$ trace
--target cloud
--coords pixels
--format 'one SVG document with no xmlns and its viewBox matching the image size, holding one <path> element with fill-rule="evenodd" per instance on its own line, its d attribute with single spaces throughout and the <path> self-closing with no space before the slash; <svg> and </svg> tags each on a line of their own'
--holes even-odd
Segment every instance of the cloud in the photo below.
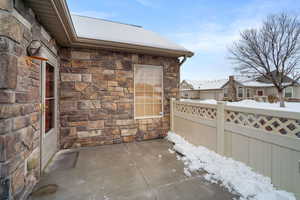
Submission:
<svg viewBox="0 0 300 200">
<path fill-rule="evenodd" d="M 281 9 L 286 7 L 294 0 L 279 0 L 275 2 L 270 0 L 262 1 L 257 0 L 249 4 L 248 4 L 243 7 L 238 8 L 232 11 L 232 19 L 228 22 L 224 22 L 221 18 L 219 24 L 216 19 L 209 21 L 204 22 L 196 24 L 198 28 L 192 32 L 178 32 L 174 34 L 169 34 L 185 47 L 195 52 L 199 51 L 212 52 L 222 52 L 227 53 L 227 47 L 231 46 L 233 42 L 240 38 L 240 32 L 246 29 L 252 28 L 256 28 L 260 26 L 263 20 L 267 15 L 285 11 Z"/>
<path fill-rule="evenodd" d="M 199 30 L 194 32 L 184 32 L 178 33 L 174 35 L 177 40 L 184 46 L 189 49 L 193 51 L 217 52 L 223 51 L 227 49 L 234 41 L 239 39 L 240 32 L 246 29 L 260 26 L 261 20 L 257 19 L 253 19 L 242 19 L 234 20 L 228 24 L 218 24 L 214 22 L 209 22 L 203 23 L 199 25 Z"/>
<path fill-rule="evenodd" d="M 87 10 L 89 11 L 73 12 L 72 13 L 72 14 L 85 16 L 97 18 L 106 19 L 110 19 L 117 16 L 117 14 L 113 12 L 105 12 L 97 11 Z"/>
<path fill-rule="evenodd" d="M 240 39 L 240 32 L 246 29 L 259 27 L 267 15 L 286 11 L 292 15 L 298 7 L 291 8 L 291 5 L 296 5 L 299 0 L 279 0 L 275 1 L 271 0 L 253 0 L 251 3 L 243 4 L 244 6 L 237 7 L 215 16 L 208 16 L 193 21 L 191 20 L 186 24 L 182 24 L 178 27 L 176 32 L 168 34 L 169 37 L 186 48 L 193 51 L 196 54 L 184 64 L 186 65 L 182 68 L 182 78 L 193 79 L 223 78 L 231 74 L 235 73 L 233 69 L 233 63 L 227 58 L 230 56 L 228 48 L 232 46 L 233 42 Z"/>
</svg>

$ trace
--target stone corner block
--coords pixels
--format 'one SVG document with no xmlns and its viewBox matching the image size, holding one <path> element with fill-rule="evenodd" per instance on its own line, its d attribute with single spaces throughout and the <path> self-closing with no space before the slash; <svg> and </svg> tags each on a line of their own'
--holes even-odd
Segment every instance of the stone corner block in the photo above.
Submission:
<svg viewBox="0 0 300 200">
<path fill-rule="evenodd" d="M 12 10 L 13 6 L 13 1 L 11 0 L 1 0 L 0 3 L 0 10 L 5 10 L 9 11 Z"/>
<path fill-rule="evenodd" d="M 4 53 L 1 53 L 0 56 L 0 88 L 11 89 L 15 89 L 17 85 L 17 57 L 15 56 Z"/>
</svg>

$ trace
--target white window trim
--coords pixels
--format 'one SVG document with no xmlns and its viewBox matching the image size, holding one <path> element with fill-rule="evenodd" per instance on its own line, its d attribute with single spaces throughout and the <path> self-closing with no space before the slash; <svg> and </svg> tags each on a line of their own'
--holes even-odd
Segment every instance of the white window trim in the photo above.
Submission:
<svg viewBox="0 0 300 200">
<path fill-rule="evenodd" d="M 246 98 L 250 98 L 251 97 L 250 88 L 246 88 Z M 250 96 L 247 95 L 248 93 L 249 95 Z"/>
<path fill-rule="evenodd" d="M 134 95 L 133 93 L 134 97 L 134 101 L 133 103 L 134 109 L 133 107 L 134 111 L 134 117 L 135 121 L 137 119 L 145 119 L 158 118 L 162 118 L 164 115 L 164 87 L 163 85 L 164 79 L 163 66 L 155 65 L 148 65 L 138 64 L 134 64 L 133 68 L 134 68 L 133 74 L 134 78 Z M 135 104 L 136 100 L 135 93 L 135 71 L 137 66 L 142 67 L 160 67 L 162 68 L 161 72 L 162 70 L 162 102 L 161 100 L 162 106 L 162 110 L 161 115 L 146 116 L 140 117 L 136 117 Z"/>
<path fill-rule="evenodd" d="M 287 88 L 284 89 L 284 97 L 287 98 L 293 98 L 294 96 L 294 89 L 291 85 L 289 88 L 291 88 L 291 93 L 292 93 L 291 97 L 286 97 L 285 94 Z"/>
<path fill-rule="evenodd" d="M 244 88 L 240 86 L 239 86 L 237 90 L 237 95 L 236 93 L 237 97 L 238 98 L 244 98 Z M 239 97 L 239 91 L 240 87 L 242 90 L 242 95 L 243 96 Z"/>
</svg>

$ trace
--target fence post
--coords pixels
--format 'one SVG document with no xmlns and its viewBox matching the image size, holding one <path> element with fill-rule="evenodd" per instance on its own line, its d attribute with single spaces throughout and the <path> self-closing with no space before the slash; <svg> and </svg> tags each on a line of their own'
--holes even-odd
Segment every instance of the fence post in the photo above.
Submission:
<svg viewBox="0 0 300 200">
<path fill-rule="evenodd" d="M 170 125 L 171 131 L 175 132 L 174 131 L 174 102 L 176 99 L 172 97 L 170 100 Z"/>
<path fill-rule="evenodd" d="M 224 155 L 224 130 L 225 110 L 225 104 L 227 103 L 220 101 L 218 101 L 217 106 L 217 153 L 221 154 L 219 155 Z"/>
</svg>

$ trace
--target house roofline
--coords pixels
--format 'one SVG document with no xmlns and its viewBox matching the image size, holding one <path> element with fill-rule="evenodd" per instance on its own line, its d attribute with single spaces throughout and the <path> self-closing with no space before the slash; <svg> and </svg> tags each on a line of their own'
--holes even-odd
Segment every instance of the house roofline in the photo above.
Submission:
<svg viewBox="0 0 300 200">
<path fill-rule="evenodd" d="M 79 37 L 77 35 L 72 21 L 71 16 L 66 0 L 43 0 L 43 2 L 48 2 L 52 5 L 52 9 L 48 8 L 49 9 L 47 15 L 49 15 L 49 11 L 54 17 L 56 17 L 58 25 L 64 30 L 58 33 L 56 29 L 60 27 L 47 27 L 47 29 L 54 37 L 59 35 L 59 38 L 63 38 L 58 41 L 58 44 L 64 47 L 84 47 L 105 49 L 122 51 L 136 53 L 142 53 L 146 54 L 166 56 L 175 57 L 179 57 L 184 56 L 191 57 L 195 54 L 190 51 L 186 51 L 147 46 L 134 44 L 94 39 Z M 44 15 L 40 9 L 41 7 L 36 6 L 39 2 L 42 4 L 40 0 L 23 0 L 28 3 L 37 14 L 38 15 Z M 47 24 L 48 18 L 44 18 L 40 20 L 43 24 Z"/>
</svg>

